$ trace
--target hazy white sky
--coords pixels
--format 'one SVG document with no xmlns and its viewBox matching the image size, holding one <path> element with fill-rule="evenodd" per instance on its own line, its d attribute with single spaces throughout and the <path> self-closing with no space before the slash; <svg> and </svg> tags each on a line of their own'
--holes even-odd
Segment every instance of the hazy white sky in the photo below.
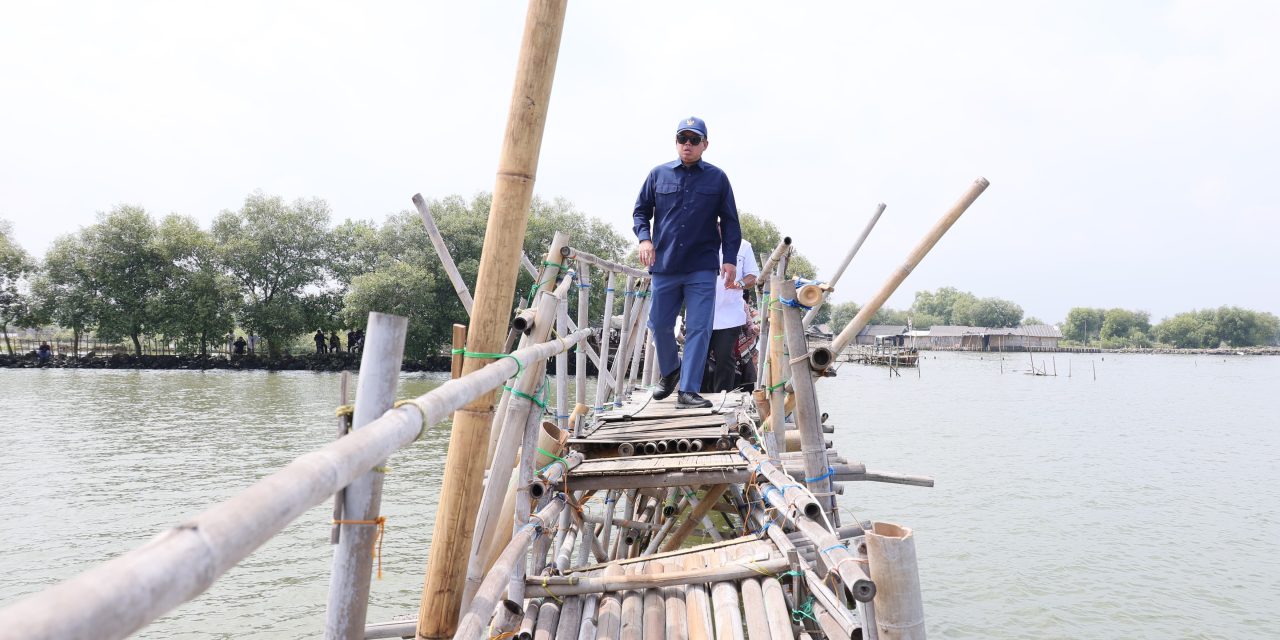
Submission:
<svg viewBox="0 0 1280 640">
<path fill-rule="evenodd" d="M 544 197 L 562 196 L 630 236 L 630 206 L 649 167 L 674 158 L 673 125 L 691 113 L 707 119 L 711 143 L 705 159 L 727 170 L 741 208 L 775 221 L 822 270 L 832 272 L 879 201 L 889 208 L 843 281 L 835 300 L 865 301 L 976 176 L 992 184 L 888 303 L 908 307 L 916 290 L 949 286 L 1019 302 L 1028 314 L 1058 322 L 1072 306 L 1121 306 L 1150 311 L 1154 321 L 1185 309 L 1230 304 L 1280 313 L 1278 171 L 1280 159 L 1280 4 L 1269 2 L 929 2 L 895 3 L 666 2 L 570 2 L 536 189 Z M 177 211 L 207 222 L 257 189 L 288 198 L 320 196 L 343 218 L 377 219 L 408 207 L 416 191 L 430 197 L 491 191 L 525 10 L 521 2 L 7 3 L 0 11 L 0 217 L 14 221 L 19 242 L 40 256 L 54 237 L 93 223 L 95 214 L 121 203 L 140 204 L 157 216 Z"/>
</svg>

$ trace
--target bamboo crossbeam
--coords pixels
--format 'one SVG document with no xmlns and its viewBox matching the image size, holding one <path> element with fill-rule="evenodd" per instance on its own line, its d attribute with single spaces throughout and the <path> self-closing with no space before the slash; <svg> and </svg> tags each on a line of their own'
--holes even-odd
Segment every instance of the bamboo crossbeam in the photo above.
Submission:
<svg viewBox="0 0 1280 640">
<path fill-rule="evenodd" d="M 421 194 L 415 194 L 411 199 L 417 209 L 423 222 L 429 237 L 454 288 L 468 315 L 471 315 L 474 302 L 465 282 L 460 273 L 448 249 L 425 200 Z"/>
<path fill-rule="evenodd" d="M 943 216 L 908 255 L 903 264 L 893 272 L 880 289 L 859 311 L 833 340 L 828 354 L 822 357 L 827 358 L 828 366 L 856 337 L 899 286 L 958 219 L 990 184 L 985 178 L 979 176 L 966 192 Z"/>
<path fill-rule="evenodd" d="M 495 563 L 493 568 L 474 595 L 469 609 L 462 617 L 454 637 L 463 640 L 479 638 L 502 593 L 503 589 L 516 565 L 523 560 L 530 546 L 537 537 L 542 534 L 545 523 L 554 522 L 565 503 L 562 494 L 558 496 L 536 514 L 531 522 L 513 534 L 511 541 Z M 421 618 L 419 624 L 419 635 L 421 635 Z"/>
<path fill-rule="evenodd" d="M 213 582 L 307 510 L 323 502 L 401 448 L 417 439 L 431 426 L 442 421 L 480 395 L 487 394 L 516 373 L 518 361 L 524 365 L 553 355 L 591 334 L 590 330 L 573 333 L 567 339 L 526 348 L 411 400 L 352 433 L 296 460 L 237 494 L 152 539 L 146 544 L 67 580 L 0 609 L 0 628 L 21 638 L 123 638 L 182 603 L 204 592 Z"/>
<path fill-rule="evenodd" d="M 649 274 L 647 271 L 601 258 L 576 248 L 571 248 L 571 252 L 570 257 L 575 260 L 588 263 L 600 268 L 608 272 L 639 278 L 648 278 Z"/>
<path fill-rule="evenodd" d="M 724 492 L 727 486 L 726 484 L 717 484 L 708 489 L 701 504 L 690 512 L 690 514 L 668 538 L 661 547 L 663 551 L 669 551 L 678 548 L 692 531 L 695 526 L 707 513 Z"/>
<path fill-rule="evenodd" d="M 836 285 L 882 215 L 886 207 L 885 203 L 879 203 L 873 215 L 834 274 L 826 283 L 833 289 Z M 830 295 L 830 290 L 824 293 L 821 303 L 812 307 L 805 315 L 803 319 L 803 325 L 807 327 L 812 323 L 820 308 Z"/>
</svg>

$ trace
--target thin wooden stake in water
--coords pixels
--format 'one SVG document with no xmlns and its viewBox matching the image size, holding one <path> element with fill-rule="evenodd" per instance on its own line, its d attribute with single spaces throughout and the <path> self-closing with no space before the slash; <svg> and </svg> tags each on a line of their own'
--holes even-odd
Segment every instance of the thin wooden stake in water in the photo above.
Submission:
<svg viewBox="0 0 1280 640">
<path fill-rule="evenodd" d="M 331 525 L 331 544 L 337 544 L 340 539 L 340 525 L 335 522 L 342 519 L 342 515 L 345 489 L 335 494 L 332 516 L 335 523 Z M 340 399 L 339 406 L 344 406 L 348 404 L 348 389 L 350 378 L 350 372 L 343 370 L 340 380 Z M 336 437 L 340 438 L 346 435 L 348 424 L 346 416 L 339 416 Z"/>
</svg>

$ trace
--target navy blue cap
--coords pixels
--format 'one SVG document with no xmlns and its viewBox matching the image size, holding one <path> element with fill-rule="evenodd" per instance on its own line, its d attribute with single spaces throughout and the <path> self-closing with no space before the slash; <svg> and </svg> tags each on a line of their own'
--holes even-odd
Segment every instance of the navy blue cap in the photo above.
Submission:
<svg viewBox="0 0 1280 640">
<path fill-rule="evenodd" d="M 691 116 L 680 121 L 676 133 L 684 131 L 692 131 L 701 135 L 707 138 L 707 129 L 704 121 L 700 118 Z"/>
</svg>

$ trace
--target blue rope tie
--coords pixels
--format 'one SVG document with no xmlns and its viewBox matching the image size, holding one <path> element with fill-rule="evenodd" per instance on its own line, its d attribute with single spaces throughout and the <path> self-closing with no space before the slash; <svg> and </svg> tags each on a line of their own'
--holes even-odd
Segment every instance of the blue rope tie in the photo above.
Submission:
<svg viewBox="0 0 1280 640">
<path fill-rule="evenodd" d="M 829 466 L 826 473 L 820 476 L 812 478 L 805 478 L 803 482 L 809 483 L 813 482 L 817 482 L 828 478 L 834 475 L 835 472 L 833 467 Z"/>
<path fill-rule="evenodd" d="M 828 553 L 834 549 L 843 549 L 848 551 L 848 548 L 842 544 L 838 544 L 821 550 L 822 553 Z"/>
</svg>

